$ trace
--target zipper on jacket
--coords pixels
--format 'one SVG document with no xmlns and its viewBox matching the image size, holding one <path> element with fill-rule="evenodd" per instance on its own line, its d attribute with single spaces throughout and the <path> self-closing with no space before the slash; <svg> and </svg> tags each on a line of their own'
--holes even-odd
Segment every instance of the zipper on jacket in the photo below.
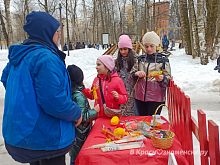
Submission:
<svg viewBox="0 0 220 165">
<path fill-rule="evenodd" d="M 150 64 L 149 62 L 147 67 L 146 74 L 146 81 L 145 86 L 144 99 L 143 99 L 145 103 L 147 91 L 147 85 L 148 77 L 148 73 Z"/>
</svg>

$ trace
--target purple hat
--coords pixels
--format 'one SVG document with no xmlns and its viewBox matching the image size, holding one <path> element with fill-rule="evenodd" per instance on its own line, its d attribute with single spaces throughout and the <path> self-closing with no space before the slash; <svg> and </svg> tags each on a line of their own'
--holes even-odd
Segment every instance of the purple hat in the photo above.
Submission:
<svg viewBox="0 0 220 165">
<path fill-rule="evenodd" d="M 103 55 L 99 57 L 98 60 L 100 60 L 111 72 L 113 70 L 115 66 L 115 62 L 111 55 Z"/>
<path fill-rule="evenodd" d="M 130 37 L 127 35 L 121 35 L 119 38 L 118 47 L 121 48 L 127 48 L 132 49 L 132 43 Z"/>
</svg>

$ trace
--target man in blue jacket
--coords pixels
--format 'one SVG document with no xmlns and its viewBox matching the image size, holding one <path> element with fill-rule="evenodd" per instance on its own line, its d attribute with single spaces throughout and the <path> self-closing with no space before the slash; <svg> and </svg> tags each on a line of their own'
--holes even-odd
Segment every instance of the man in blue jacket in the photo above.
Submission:
<svg viewBox="0 0 220 165">
<path fill-rule="evenodd" d="M 162 39 L 162 44 L 164 52 L 165 51 L 167 51 L 169 46 L 169 41 L 167 36 L 166 33 L 165 33 Z"/>
<path fill-rule="evenodd" d="M 22 163 L 30 163 L 30 165 L 65 165 L 65 155 L 71 147 L 75 137 L 75 126 L 79 125 L 82 119 L 81 114 L 81 110 L 76 103 L 71 100 L 71 92 L 70 79 L 64 63 L 65 54 L 59 50 L 57 46 L 60 39 L 59 22 L 49 14 L 44 12 L 33 12 L 26 16 L 26 22 L 24 26 L 24 30 L 29 35 L 28 39 L 23 42 L 23 44 L 10 46 L 9 51 L 9 61 L 2 74 L 1 80 L 6 90 L 3 120 L 3 135 L 5 142 L 6 149 L 13 159 Z"/>
</svg>

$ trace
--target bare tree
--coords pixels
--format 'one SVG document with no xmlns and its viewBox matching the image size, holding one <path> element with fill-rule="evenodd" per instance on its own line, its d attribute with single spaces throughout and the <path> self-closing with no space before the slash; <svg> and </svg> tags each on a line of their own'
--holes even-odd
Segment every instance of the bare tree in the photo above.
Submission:
<svg viewBox="0 0 220 165">
<path fill-rule="evenodd" d="M 66 26 L 67 33 L 67 37 L 68 51 L 68 57 L 69 55 L 69 47 L 70 41 L 69 30 L 69 26 L 68 13 L 68 0 L 66 0 L 66 5 L 65 3 L 66 7 L 65 5 L 66 11 L 66 24 L 67 28 Z"/>
<path fill-rule="evenodd" d="M 170 27 L 174 29 L 175 30 L 174 33 L 175 36 L 172 37 L 175 37 L 175 39 L 179 39 L 182 38 L 179 36 L 181 36 L 179 28 L 180 28 L 180 17 L 178 4 L 178 0 L 173 0 L 172 2 L 171 0 L 170 11 L 170 19 L 169 21 Z"/>
<path fill-rule="evenodd" d="M 3 34 L 4 38 L 6 41 L 7 46 L 9 46 L 9 37 L 7 32 L 6 27 L 4 20 L 4 17 L 1 10 L 0 11 L 0 20 Z"/>
<path fill-rule="evenodd" d="M 88 21 L 87 18 L 88 20 L 87 16 L 88 18 L 87 14 L 87 10 L 85 0 L 82 0 L 83 10 L 84 25 L 84 30 L 83 31 L 84 37 L 84 41 L 88 41 Z"/>
<path fill-rule="evenodd" d="M 14 21 L 12 22 L 13 24 L 13 29 L 14 41 L 21 41 L 28 37 L 26 33 L 25 33 L 23 29 L 23 25 L 25 24 L 25 20 L 27 13 L 28 15 L 31 9 L 32 11 L 33 6 L 31 4 L 31 0 L 14 0 L 13 5 L 14 10 L 13 13 Z"/>
<path fill-rule="evenodd" d="M 42 0 L 38 0 L 39 6 L 43 7 L 44 11 L 49 13 L 48 5 L 48 1 L 46 0 L 44 0 L 44 4 L 43 2 L 40 1 Z"/>
<path fill-rule="evenodd" d="M 7 43 L 7 45 L 8 47 L 11 42 L 12 40 L 13 42 L 13 33 L 12 28 L 12 24 L 11 20 L 12 21 L 10 13 L 10 0 L 4 0 L 5 17 L 6 21 L 7 32 L 8 38 L 6 39 Z"/>
<path fill-rule="evenodd" d="M 220 12 L 218 12 L 217 21 L 216 26 L 216 30 L 215 45 L 214 43 L 215 47 L 214 53 L 215 57 L 214 55 L 213 58 L 217 58 L 220 54 Z M 218 11 L 220 11 L 220 2 L 218 5 Z"/>
<path fill-rule="evenodd" d="M 93 23 L 92 27 L 93 31 L 93 35 L 92 39 L 93 43 L 96 43 L 98 39 L 97 38 L 97 34 L 96 36 L 97 32 L 96 29 L 98 28 L 95 28 L 97 24 L 96 19 L 97 21 L 96 17 L 97 19 L 97 13 L 96 4 L 96 0 L 93 0 Z"/>
<path fill-rule="evenodd" d="M 79 29 L 78 27 L 77 20 L 77 11 L 76 13 L 77 7 L 77 2 L 79 1 L 75 0 L 71 0 L 70 3 L 70 10 L 69 10 L 71 22 L 72 28 L 72 34 L 71 39 L 74 43 L 79 40 L 78 35 L 78 33 L 77 33 Z"/>
<path fill-rule="evenodd" d="M 199 41 L 198 30 L 196 16 L 194 5 L 194 1 L 192 0 L 188 0 L 189 8 L 189 14 L 191 30 L 191 38 L 192 56 L 194 58 L 200 56 L 200 50 Z"/>
<path fill-rule="evenodd" d="M 113 37 L 112 41 L 114 42 L 112 43 L 116 43 L 118 39 L 117 37 L 116 22 L 115 16 L 116 18 L 115 14 L 116 15 L 115 13 L 114 4 L 113 0 L 111 2 L 111 11 L 112 15 L 111 13 L 112 19 L 112 21 L 113 25 L 111 30 L 113 35 L 112 37 Z"/>
<path fill-rule="evenodd" d="M 205 29 L 206 19 L 205 15 L 206 15 L 205 1 L 203 0 L 197 0 L 197 22 L 198 30 L 200 50 L 201 54 L 200 55 L 200 60 L 201 64 L 205 65 L 206 64 L 208 63 L 208 58 L 205 46 Z"/>
<path fill-rule="evenodd" d="M 37 0 L 39 7 L 43 9 L 44 11 L 53 15 L 55 13 L 59 6 L 60 1 L 58 0 Z"/>
<path fill-rule="evenodd" d="M 150 17 L 150 0 L 145 0 L 145 3 L 144 8 L 145 6 L 144 11 L 144 17 L 143 21 L 144 25 L 144 30 L 143 28 L 144 32 L 146 32 L 151 29 L 151 27 L 150 29 L 151 25 L 150 22 L 151 24 Z"/>
<path fill-rule="evenodd" d="M 120 22 L 119 20 L 120 31 L 123 32 L 123 18 L 122 13 L 123 15 L 121 8 L 120 2 L 121 1 L 117 0 L 117 3 L 119 12 L 119 16 Z"/>
<path fill-rule="evenodd" d="M 155 4 L 156 6 L 156 2 L 157 1 L 153 0 L 153 16 L 151 20 L 151 29 L 155 31 L 156 29 L 156 11 L 155 6 L 156 8 Z"/>
<path fill-rule="evenodd" d="M 138 14 L 137 10 L 138 12 L 137 0 L 132 0 L 132 4 L 133 18 L 133 27 L 134 31 L 133 29 L 134 33 L 135 34 L 137 35 L 138 34 L 137 30 L 138 22 Z"/>
<path fill-rule="evenodd" d="M 218 14 L 219 0 L 215 0 L 209 1 L 211 0 L 206 0 L 207 16 L 207 25 L 208 25 L 205 30 L 206 30 L 205 37 L 206 43 L 206 47 L 207 55 L 210 56 L 211 59 L 215 59 L 213 58 L 217 56 L 217 55 L 214 54 L 214 45 L 216 37 L 217 31 L 217 24 Z"/>
<path fill-rule="evenodd" d="M 99 8 L 101 19 L 101 27 L 100 31 L 101 29 L 101 34 L 105 32 L 105 26 L 103 13 L 103 9 L 102 4 L 103 6 L 103 0 L 99 0 Z"/>
<path fill-rule="evenodd" d="M 186 53 L 191 55 L 192 53 L 191 43 L 190 30 L 189 21 L 188 14 L 187 1 L 185 0 L 179 0 L 179 7 L 180 11 L 179 9 L 180 14 L 181 28 L 182 33 L 183 41 L 185 48 Z"/>
</svg>

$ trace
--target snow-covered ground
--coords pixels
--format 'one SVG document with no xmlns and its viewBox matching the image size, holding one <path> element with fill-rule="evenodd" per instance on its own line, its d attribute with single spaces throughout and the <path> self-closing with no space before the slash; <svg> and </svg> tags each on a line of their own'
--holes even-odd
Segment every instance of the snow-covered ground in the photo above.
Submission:
<svg viewBox="0 0 220 165">
<path fill-rule="evenodd" d="M 192 114 L 197 120 L 196 110 L 200 109 L 204 110 L 207 115 L 207 119 L 211 119 L 220 125 L 220 114 L 219 110 L 220 104 L 220 74 L 212 69 L 216 66 L 216 61 L 210 61 L 208 65 L 200 65 L 200 58 L 192 60 L 191 56 L 186 55 L 183 49 L 179 50 L 177 48 L 169 58 L 170 59 L 172 75 L 175 82 L 191 99 L 192 110 Z M 71 64 L 75 64 L 82 68 L 84 72 L 85 78 L 84 82 L 87 88 L 92 84 L 93 79 L 96 74 L 95 65 L 96 67 L 96 59 L 103 54 L 104 50 L 98 50 L 91 48 L 85 48 L 87 49 L 76 50 L 70 51 L 70 56 L 67 56 L 66 61 L 67 65 Z M 7 153 L 4 147 L 3 138 L 0 132 L 0 155 L 1 165 L 13 165 L 20 164 L 13 161 Z M 2 50 L 4 51 L 0 51 L 0 76 L 3 69 L 7 62 L 7 50 Z M 0 82 L 0 123 L 2 122 L 3 106 L 3 102 L 5 90 Z M 197 154 L 196 164 L 200 164 L 198 156 Z M 198 146 L 194 149 L 198 150 Z M 161 113 L 166 113 L 165 111 Z M 1 131 L 1 124 L 0 129 Z M 196 144 L 196 142 L 193 143 Z"/>
</svg>

